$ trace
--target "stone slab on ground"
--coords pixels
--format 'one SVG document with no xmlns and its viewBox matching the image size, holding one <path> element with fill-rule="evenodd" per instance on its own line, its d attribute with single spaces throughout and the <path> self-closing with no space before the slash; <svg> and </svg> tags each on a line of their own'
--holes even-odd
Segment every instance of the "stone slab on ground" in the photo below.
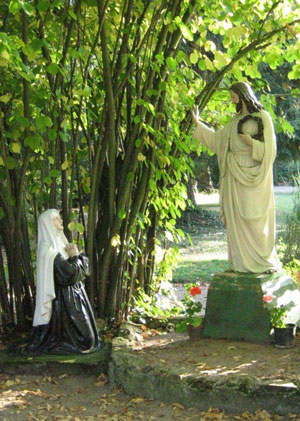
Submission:
<svg viewBox="0 0 300 421">
<path fill-rule="evenodd" d="M 85 374 L 107 373 L 108 369 L 108 362 L 110 355 L 111 347 L 107 345 L 94 353 L 86 355 L 49 355 L 45 354 L 41 355 L 24 355 L 8 353 L 5 349 L 0 351 L 0 373 L 20 372 L 24 373 L 39 374 L 44 371 L 49 373 L 64 374 L 87 373 Z"/>
<path fill-rule="evenodd" d="M 286 415 L 290 413 L 300 414 L 300 356 L 299 349 L 279 350 L 270 345 L 256 344 L 247 342 L 211 339 L 202 339 L 198 341 L 189 341 L 186 335 L 169 334 L 168 338 L 164 335 L 160 338 L 149 338 L 148 343 L 144 344 L 129 346 L 116 340 L 113 346 L 111 359 L 109 367 L 109 378 L 112 383 L 121 386 L 126 393 L 172 402 L 176 402 L 188 407 L 194 406 L 204 410 L 211 408 L 217 408 L 236 414 L 245 411 L 265 410 L 274 414 Z"/>
</svg>

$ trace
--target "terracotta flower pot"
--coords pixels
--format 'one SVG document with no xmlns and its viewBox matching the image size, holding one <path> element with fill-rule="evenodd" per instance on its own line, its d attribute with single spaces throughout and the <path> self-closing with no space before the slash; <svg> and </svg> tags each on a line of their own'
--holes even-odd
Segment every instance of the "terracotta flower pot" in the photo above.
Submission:
<svg viewBox="0 0 300 421">
<path fill-rule="evenodd" d="M 292 324 L 287 324 L 287 326 L 283 328 L 280 328 L 274 327 L 274 343 L 275 347 L 280 348 L 291 348 L 295 346 L 295 342 L 294 339 L 295 335 L 296 325 Z"/>
</svg>

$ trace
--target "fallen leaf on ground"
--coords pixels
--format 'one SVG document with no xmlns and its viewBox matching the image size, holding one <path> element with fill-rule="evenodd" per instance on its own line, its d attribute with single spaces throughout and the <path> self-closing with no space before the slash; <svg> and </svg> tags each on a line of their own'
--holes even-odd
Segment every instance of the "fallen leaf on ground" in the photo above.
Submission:
<svg viewBox="0 0 300 421">
<path fill-rule="evenodd" d="M 11 380 L 7 380 L 5 384 L 6 387 L 11 387 L 9 386 L 15 385 L 15 381 Z"/>
<path fill-rule="evenodd" d="M 26 390 L 25 388 L 24 392 L 29 395 L 36 396 L 44 396 L 44 395 L 41 391 L 40 389 L 34 390 Z"/>
<path fill-rule="evenodd" d="M 178 403 L 173 403 L 172 406 L 179 409 L 184 410 L 185 408 L 182 404 Z"/>
<path fill-rule="evenodd" d="M 97 386 L 101 386 L 105 385 L 109 383 L 109 379 L 108 378 L 105 374 L 102 374 L 97 377 L 97 381 L 94 384 Z"/>
<path fill-rule="evenodd" d="M 135 403 L 133 404 L 142 403 L 148 401 L 148 398 L 138 397 L 134 397 L 136 398 L 132 398 L 130 401 L 130 403 Z"/>
</svg>

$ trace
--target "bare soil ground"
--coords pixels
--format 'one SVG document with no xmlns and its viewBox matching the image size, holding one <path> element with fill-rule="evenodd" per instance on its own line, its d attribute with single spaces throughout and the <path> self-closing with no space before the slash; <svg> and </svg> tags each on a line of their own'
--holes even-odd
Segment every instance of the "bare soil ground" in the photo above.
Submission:
<svg viewBox="0 0 300 421">
<path fill-rule="evenodd" d="M 124 421 L 153 420 L 173 421 L 235 420 L 300 420 L 300 417 L 292 414 L 283 417 L 272 415 L 265 411 L 258 410 L 254 413 L 245 412 L 234 416 L 214 408 L 206 412 L 193 408 L 185 408 L 179 403 L 169 404 L 141 397 L 128 396 L 118 389 L 111 389 L 107 384 L 107 379 L 104 375 L 98 376 L 77 376 L 73 375 L 47 376 L 39 376 L 27 374 L 17 375 L 0 375 L 0 421 L 90 421 L 97 420 Z M 189 349 L 182 350 L 188 359 L 192 358 Z M 195 368 L 195 364 L 191 364 L 190 369 Z M 193 347 L 197 345 L 193 344 L 189 345 Z"/>
<path fill-rule="evenodd" d="M 228 340 L 204 338 L 194 341 L 190 341 L 187 334 L 167 333 L 146 338 L 143 342 L 136 341 L 133 347 L 138 354 L 142 354 L 146 364 L 161 364 L 178 374 L 186 376 L 193 375 L 209 376 L 216 375 L 226 376 L 228 375 L 247 376 L 274 384 L 299 384 L 300 380 L 300 337 L 295 338 L 295 347 L 287 349 L 279 349 L 270 344 L 262 344 Z"/>
<path fill-rule="evenodd" d="M 187 418 L 183 416 L 183 408 L 175 405 L 168 405 L 140 397 L 130 397 L 118 389 L 111 389 L 107 384 L 107 379 L 104 375 L 98 376 L 76 376 L 72 375 L 50 376 L 39 376 L 27 374 L 21 375 L 0 375 L 0 417 L 2 421 L 42 421 L 59 420 L 63 421 L 104 420 L 161 420 L 200 419 L 196 410 L 186 410 Z"/>
</svg>

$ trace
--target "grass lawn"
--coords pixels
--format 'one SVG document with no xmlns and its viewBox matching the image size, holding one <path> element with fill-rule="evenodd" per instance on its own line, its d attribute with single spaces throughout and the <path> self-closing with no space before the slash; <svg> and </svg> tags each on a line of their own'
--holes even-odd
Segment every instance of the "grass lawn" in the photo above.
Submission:
<svg viewBox="0 0 300 421">
<path fill-rule="evenodd" d="M 292 193 L 275 193 L 275 202 L 276 218 L 277 230 L 279 230 L 284 229 L 284 228 L 286 221 L 287 216 L 290 215 L 293 209 L 293 198 L 294 194 Z"/>
<path fill-rule="evenodd" d="M 180 248 L 182 259 L 174 271 L 172 282 L 177 283 L 200 282 L 209 282 L 215 273 L 228 269 L 227 254 L 227 246 L 225 230 L 212 224 L 209 229 L 203 229 L 200 223 L 198 230 L 193 230 L 189 233 L 193 242 L 192 246 L 184 241 Z M 293 206 L 293 193 L 275 192 L 275 204 L 277 227 L 278 233 L 284 229 L 287 216 L 292 212 Z M 213 212 L 214 214 L 219 212 L 218 199 L 218 194 L 214 193 L 210 195 L 202 193 L 197 195 L 197 202 L 199 207 Z"/>
</svg>

